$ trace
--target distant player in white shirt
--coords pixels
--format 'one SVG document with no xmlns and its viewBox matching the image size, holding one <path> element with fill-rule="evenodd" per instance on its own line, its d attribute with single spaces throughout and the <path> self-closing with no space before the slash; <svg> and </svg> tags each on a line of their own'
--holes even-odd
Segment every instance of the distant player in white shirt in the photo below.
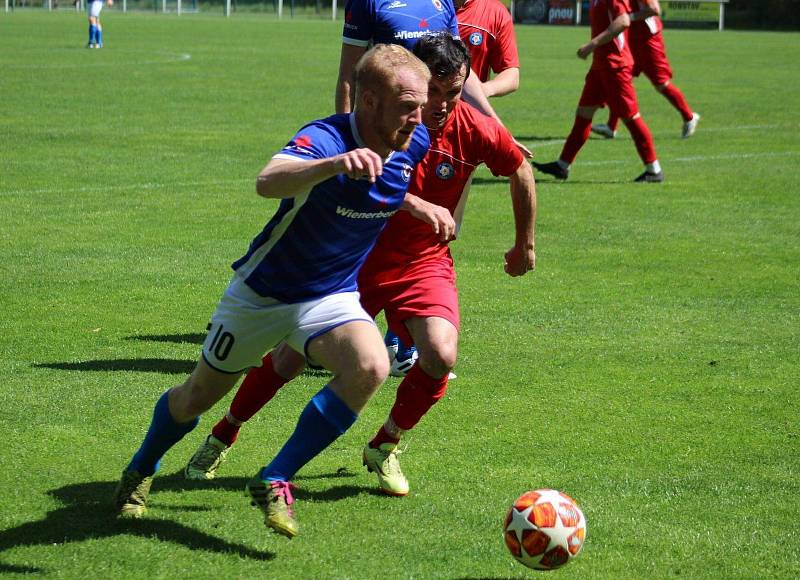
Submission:
<svg viewBox="0 0 800 580">
<path fill-rule="evenodd" d="M 89 16 L 89 40 L 86 48 L 103 48 L 103 42 L 102 27 L 100 21 L 100 16 L 103 6 L 103 0 L 89 0 L 87 3 L 87 9 Z M 113 0 L 105 0 L 109 7 L 113 5 Z"/>
<path fill-rule="evenodd" d="M 421 123 L 430 74 L 426 66 L 407 50 L 397 45 L 379 45 L 368 51 L 355 67 L 355 111 L 315 121 L 301 128 L 289 143 L 273 157 L 257 178 L 256 189 L 261 196 L 282 200 L 277 211 L 241 259 L 233 264 L 235 274 L 213 315 L 200 360 L 190 377 L 182 384 L 165 392 L 156 404 L 151 424 L 142 444 L 124 470 L 113 499 L 118 515 L 137 518 L 144 514 L 153 477 L 164 454 L 196 426 L 201 415 L 230 391 L 244 371 L 261 364 L 263 354 L 283 341 L 332 373 L 334 378 L 314 396 L 302 412 L 295 431 L 275 458 L 248 483 L 247 489 L 255 505 L 263 511 L 267 527 L 292 538 L 299 531 L 292 509 L 291 480 L 296 472 L 346 431 L 388 375 L 389 363 L 377 326 L 359 303 L 356 275 L 390 216 L 406 205 L 405 197 L 415 165 L 426 155 L 430 142 L 427 130 Z"/>
</svg>

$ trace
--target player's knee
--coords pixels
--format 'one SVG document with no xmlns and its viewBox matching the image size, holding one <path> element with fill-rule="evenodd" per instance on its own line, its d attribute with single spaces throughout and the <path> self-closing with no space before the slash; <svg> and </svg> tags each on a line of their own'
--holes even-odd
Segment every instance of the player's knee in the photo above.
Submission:
<svg viewBox="0 0 800 580">
<path fill-rule="evenodd" d="M 389 360 L 384 351 L 377 351 L 373 353 L 362 353 L 343 375 L 350 375 L 341 377 L 348 383 L 355 386 L 365 392 L 374 392 L 385 381 L 388 376 L 390 368 Z"/>
<path fill-rule="evenodd" d="M 430 376 L 435 378 L 439 378 L 446 375 L 455 367 L 457 356 L 457 345 L 451 341 L 441 341 L 432 344 L 429 348 L 420 349 L 418 363 L 425 372 Z"/>
<path fill-rule="evenodd" d="M 660 84 L 658 84 L 654 83 L 654 87 L 659 93 L 663 93 L 669 85 L 670 83 L 668 80 L 667 82 Z"/>
</svg>

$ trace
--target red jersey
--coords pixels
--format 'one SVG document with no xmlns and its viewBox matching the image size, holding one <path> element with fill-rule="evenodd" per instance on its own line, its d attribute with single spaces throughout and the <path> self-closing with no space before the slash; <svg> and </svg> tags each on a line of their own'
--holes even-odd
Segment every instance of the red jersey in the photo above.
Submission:
<svg viewBox="0 0 800 580">
<path fill-rule="evenodd" d="M 639 20 L 632 22 L 629 31 L 629 41 L 633 44 L 646 43 L 651 37 L 660 33 L 663 29 L 663 24 L 661 20 L 658 16 L 651 16 L 643 20 Z M 634 11 L 638 11 L 644 8 L 646 4 L 643 0 L 632 0 Z"/>
<path fill-rule="evenodd" d="M 597 48 L 593 55 L 592 68 L 615 69 L 633 65 L 633 59 L 627 43 L 627 34 L 623 32 L 609 42 Z M 613 20 L 623 14 L 628 14 L 632 12 L 630 0 L 591 0 L 590 10 L 591 36 L 593 38 L 600 34 L 608 28 Z"/>
<path fill-rule="evenodd" d="M 427 201 L 446 208 L 453 213 L 463 193 L 465 186 L 476 167 L 484 162 L 494 175 L 510 176 L 518 169 L 523 159 L 508 130 L 493 119 L 483 114 L 463 101 L 459 101 L 442 128 L 435 130 L 429 129 L 431 144 L 429 151 L 417 167 L 408 192 Z M 388 256 L 387 261 L 406 263 L 413 258 L 425 258 L 445 255 L 448 251 L 447 243 L 440 242 L 430 225 L 412 216 L 410 212 L 401 210 L 391 217 L 371 254 L 380 252 Z"/>
<path fill-rule="evenodd" d="M 496 74 L 506 69 L 519 67 L 519 60 L 511 15 L 506 7 L 498 0 L 468 0 L 456 13 L 460 37 L 470 51 L 472 69 L 483 83 L 489 79 L 489 69 Z"/>
</svg>

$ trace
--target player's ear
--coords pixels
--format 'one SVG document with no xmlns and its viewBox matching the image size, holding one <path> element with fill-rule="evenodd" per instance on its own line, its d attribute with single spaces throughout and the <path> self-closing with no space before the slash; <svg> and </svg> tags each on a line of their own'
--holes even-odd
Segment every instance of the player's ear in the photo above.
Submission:
<svg viewBox="0 0 800 580">
<path fill-rule="evenodd" d="M 366 110 L 374 111 L 377 108 L 378 96 L 375 91 L 369 89 L 365 89 L 361 92 L 360 99 L 360 105 Z"/>
</svg>

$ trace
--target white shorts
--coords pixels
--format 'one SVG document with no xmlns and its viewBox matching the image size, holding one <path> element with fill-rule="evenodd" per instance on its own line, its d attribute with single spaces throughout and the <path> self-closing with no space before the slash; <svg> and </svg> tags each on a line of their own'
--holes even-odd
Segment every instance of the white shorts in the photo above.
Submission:
<svg viewBox="0 0 800 580">
<path fill-rule="evenodd" d="M 90 17 L 99 18 L 101 11 L 103 7 L 103 2 L 99 0 L 95 0 L 88 3 L 87 8 Z"/>
<path fill-rule="evenodd" d="M 283 341 L 308 358 L 307 347 L 311 340 L 345 323 L 360 320 L 375 323 L 361 306 L 358 292 L 337 293 L 314 300 L 291 304 L 260 296 L 249 287 L 240 276 L 234 275 L 212 317 L 207 336 L 203 346 L 203 358 L 213 368 L 224 373 L 240 373 L 252 367 L 259 367 L 265 353 Z"/>
</svg>

